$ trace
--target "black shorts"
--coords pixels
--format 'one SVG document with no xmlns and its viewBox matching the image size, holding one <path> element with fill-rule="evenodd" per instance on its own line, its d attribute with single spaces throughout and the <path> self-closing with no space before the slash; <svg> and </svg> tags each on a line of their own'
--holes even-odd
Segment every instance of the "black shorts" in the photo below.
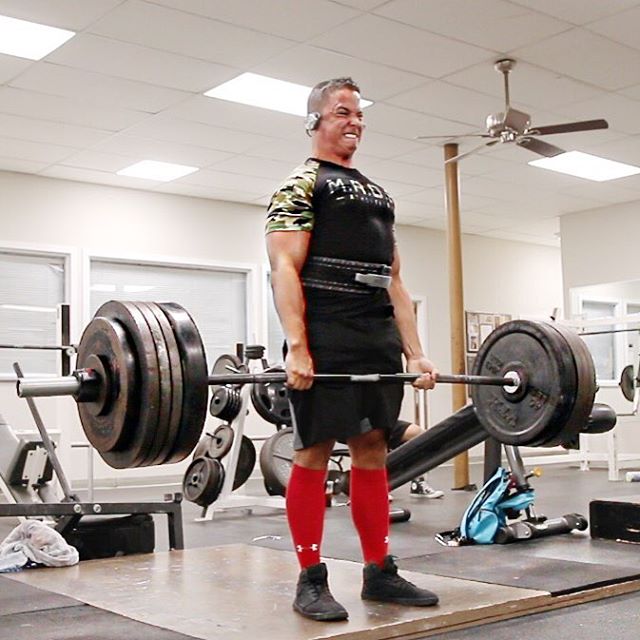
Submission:
<svg viewBox="0 0 640 640">
<path fill-rule="evenodd" d="M 365 433 L 373 429 L 383 429 L 388 437 L 397 420 L 404 392 L 404 384 L 353 383 L 349 384 L 317 383 L 308 391 L 291 390 L 289 394 L 295 435 L 294 449 L 302 449 L 318 443 L 333 440 L 345 443 L 351 437 Z M 307 323 L 307 337 L 316 373 L 397 373 L 402 371 L 402 344 L 394 317 L 366 317 L 353 318 L 325 318 Z"/>
<path fill-rule="evenodd" d="M 402 420 L 397 420 L 396 424 L 391 428 L 388 439 L 388 449 L 392 450 L 398 447 L 403 443 L 402 439 L 407 429 L 411 422 Z"/>
</svg>

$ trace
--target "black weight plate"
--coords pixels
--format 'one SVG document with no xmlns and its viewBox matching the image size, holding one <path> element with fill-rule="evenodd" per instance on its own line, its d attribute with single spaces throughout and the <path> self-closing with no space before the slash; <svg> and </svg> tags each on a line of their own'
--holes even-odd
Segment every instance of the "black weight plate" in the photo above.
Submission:
<svg viewBox="0 0 640 640">
<path fill-rule="evenodd" d="M 202 431 L 206 417 L 208 394 L 208 375 L 205 351 L 201 336 L 193 320 L 187 311 L 176 303 L 158 303 L 171 325 L 177 343 L 182 367 L 183 395 L 180 427 L 173 447 L 166 462 L 177 462 L 187 457 L 195 447 Z"/>
<path fill-rule="evenodd" d="M 212 368 L 211 373 L 213 375 L 221 375 L 232 376 L 237 371 L 242 372 L 246 372 L 246 367 L 236 355 L 230 354 L 223 354 L 217 358 Z M 230 386 L 235 389 L 239 389 L 241 385 L 235 385 L 230 383 L 226 385 L 212 385 L 211 390 L 213 393 L 222 386 Z"/>
<path fill-rule="evenodd" d="M 525 380 L 523 391 L 511 394 L 501 387 L 482 385 L 471 386 L 471 392 L 475 411 L 482 425 L 490 435 L 505 444 L 518 445 L 543 446 L 552 441 L 564 427 L 572 412 L 576 394 L 576 381 L 575 366 L 572 351 L 566 341 L 547 324 L 523 320 L 516 320 L 502 325 L 492 332 L 482 345 L 475 360 L 474 374 L 491 376 L 504 375 L 511 371 L 517 370 Z"/>
<path fill-rule="evenodd" d="M 549 325 L 565 339 L 573 354 L 576 374 L 576 389 L 574 406 L 561 433 L 558 435 L 556 445 L 565 442 L 569 442 L 579 434 L 588 422 L 594 403 L 597 388 L 595 367 L 590 353 L 586 344 L 576 333 L 561 325 L 553 323 Z"/>
<path fill-rule="evenodd" d="M 234 388 L 230 385 L 221 386 L 217 385 L 212 394 L 209 409 L 210 414 L 214 417 L 229 422 L 233 421 L 239 413 L 242 405 L 242 402 L 239 390 Z"/>
<path fill-rule="evenodd" d="M 215 429 L 210 439 L 206 453 L 207 456 L 214 459 L 222 459 L 228 454 L 232 446 L 234 439 L 234 431 L 229 425 L 223 424 Z"/>
<path fill-rule="evenodd" d="M 129 304 L 134 305 L 144 317 L 155 344 L 158 363 L 158 368 L 160 391 L 160 399 L 157 424 L 151 444 L 144 458 L 144 466 L 148 466 L 161 463 L 166 455 L 165 449 L 168 437 L 172 406 L 172 379 L 168 349 L 163 332 L 157 319 L 145 302 L 134 301 Z"/>
<path fill-rule="evenodd" d="M 285 383 L 256 383 L 251 386 L 251 401 L 257 413 L 266 421 L 278 425 L 290 425 L 292 421 L 287 389 Z M 284 372 L 283 368 L 270 368 L 268 373 L 277 372 Z"/>
<path fill-rule="evenodd" d="M 288 427 L 278 431 L 264 442 L 260 452 L 259 461 L 264 480 L 265 488 L 270 495 L 277 495 L 284 496 L 293 464 L 293 446 L 294 436 L 292 427 Z"/>
<path fill-rule="evenodd" d="M 147 302 L 146 306 L 154 315 L 160 326 L 166 343 L 169 359 L 171 379 L 171 410 L 165 442 L 159 455 L 159 464 L 171 462 L 170 456 L 180 432 L 180 426 L 182 415 L 183 391 L 183 379 L 179 348 L 171 326 L 165 314 L 157 304 L 152 302 Z"/>
<path fill-rule="evenodd" d="M 202 507 L 206 507 L 213 503 L 218 497 L 222 489 L 224 481 L 224 469 L 221 463 L 217 460 L 205 457 L 194 459 L 186 470 L 182 486 L 185 499 Z"/>
<path fill-rule="evenodd" d="M 78 369 L 95 366 L 94 358 L 98 358 L 106 377 L 98 401 L 78 403 L 79 416 L 86 436 L 94 448 L 100 453 L 109 452 L 121 445 L 129 436 L 129 432 L 135 428 L 139 408 L 138 383 L 135 354 L 125 331 L 118 322 L 104 318 L 93 318 L 84 330 L 78 347 L 77 364 Z"/>
<path fill-rule="evenodd" d="M 160 378 L 156 345 L 148 325 L 142 313 L 131 303 L 124 301 L 109 301 L 101 306 L 96 312 L 95 317 L 103 317 L 121 324 L 134 347 L 135 357 L 137 366 L 136 371 L 139 378 L 139 392 L 136 399 L 139 403 L 138 419 L 127 440 L 115 450 L 100 453 L 106 463 L 115 468 L 127 468 L 144 466 L 146 456 L 152 444 L 156 432 L 160 407 Z"/>
<path fill-rule="evenodd" d="M 241 440 L 241 444 L 234 479 L 233 490 L 237 489 L 247 482 L 255 466 L 256 460 L 256 449 L 251 439 L 243 435 Z"/>
<path fill-rule="evenodd" d="M 626 365 L 623 369 L 621 373 L 619 385 L 623 395 L 628 402 L 633 402 L 635 397 L 635 382 L 633 365 Z"/>
</svg>

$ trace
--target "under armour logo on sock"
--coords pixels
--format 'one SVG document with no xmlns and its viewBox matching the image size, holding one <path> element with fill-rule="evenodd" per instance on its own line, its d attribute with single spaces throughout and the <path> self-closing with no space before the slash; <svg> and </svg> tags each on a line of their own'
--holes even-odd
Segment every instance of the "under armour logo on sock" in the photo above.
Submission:
<svg viewBox="0 0 640 640">
<path fill-rule="evenodd" d="M 389 542 L 389 536 L 385 536 L 384 541 L 385 544 L 388 544 Z"/>
<path fill-rule="evenodd" d="M 296 545 L 296 551 L 301 554 L 304 550 L 317 551 L 319 550 L 319 546 L 317 544 L 313 544 L 309 546 Z"/>
</svg>

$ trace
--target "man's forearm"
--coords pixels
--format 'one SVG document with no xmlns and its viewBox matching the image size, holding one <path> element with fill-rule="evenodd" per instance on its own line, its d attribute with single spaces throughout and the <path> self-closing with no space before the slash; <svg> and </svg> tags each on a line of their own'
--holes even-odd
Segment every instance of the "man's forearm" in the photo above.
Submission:
<svg viewBox="0 0 640 640">
<path fill-rule="evenodd" d="M 287 343 L 289 349 L 308 348 L 305 318 L 305 300 L 299 276 L 294 267 L 279 269 L 271 272 L 271 282 L 275 305 Z"/>
<path fill-rule="evenodd" d="M 412 301 L 404 285 L 400 282 L 392 282 L 389 292 L 392 303 L 394 307 L 394 314 L 402 342 L 403 352 L 407 359 L 423 357 L 424 355 L 418 333 Z"/>
</svg>

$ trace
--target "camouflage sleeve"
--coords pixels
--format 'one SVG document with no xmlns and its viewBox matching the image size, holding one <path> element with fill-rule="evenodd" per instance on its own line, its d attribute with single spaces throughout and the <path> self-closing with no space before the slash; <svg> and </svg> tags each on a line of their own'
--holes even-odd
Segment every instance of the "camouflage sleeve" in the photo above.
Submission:
<svg viewBox="0 0 640 640">
<path fill-rule="evenodd" d="M 267 210 L 266 230 L 267 234 L 273 231 L 312 231 L 314 224 L 314 216 L 312 200 L 319 163 L 311 161 L 296 168 L 273 195 Z"/>
</svg>

